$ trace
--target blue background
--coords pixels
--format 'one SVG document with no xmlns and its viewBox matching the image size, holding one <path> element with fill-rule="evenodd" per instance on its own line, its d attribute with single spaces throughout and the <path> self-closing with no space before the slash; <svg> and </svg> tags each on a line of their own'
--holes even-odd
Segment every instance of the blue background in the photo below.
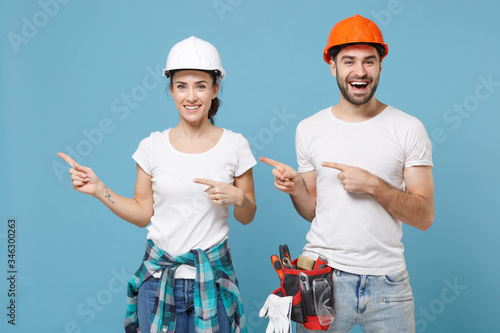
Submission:
<svg viewBox="0 0 500 333">
<path fill-rule="evenodd" d="M 169 50 L 176 42 L 193 35 L 212 42 L 220 52 L 227 75 L 221 94 L 222 105 L 215 124 L 243 134 L 251 141 L 255 156 L 267 156 L 295 166 L 294 133 L 299 120 L 338 102 L 339 92 L 328 68 L 321 56 L 330 28 L 341 19 L 359 13 L 378 23 L 391 50 L 385 59 L 377 98 L 421 119 L 433 141 L 436 213 L 434 225 L 425 233 L 405 225 L 403 243 L 415 298 L 418 332 L 492 332 L 497 325 L 499 291 L 498 236 L 500 232 L 498 209 L 498 134 L 500 91 L 498 2 L 401 0 L 344 2 L 336 1 L 252 1 L 246 0 L 174 1 L 111 1 L 44 0 L 0 2 L 0 61 L 1 211 L 0 246 L 0 330 L 4 332 L 121 332 L 125 305 L 125 283 L 141 262 L 147 232 L 121 220 L 96 200 L 72 190 L 66 166 L 55 153 L 75 151 L 83 165 L 91 166 L 107 185 L 121 195 L 132 196 L 137 169 L 131 157 L 142 137 L 177 124 L 178 114 L 167 91 L 167 80 L 160 75 Z M 270 167 L 260 162 L 254 169 L 258 211 L 254 222 L 244 227 L 231 218 L 230 242 L 251 332 L 264 332 L 268 322 L 257 314 L 268 294 L 278 286 L 278 279 L 269 262 L 270 255 L 277 252 L 279 244 L 288 243 L 294 258 L 300 254 L 309 225 L 296 214 L 288 197 L 274 188 Z M 7 324 L 7 219 L 17 218 L 17 313 L 15 326 Z"/>
</svg>

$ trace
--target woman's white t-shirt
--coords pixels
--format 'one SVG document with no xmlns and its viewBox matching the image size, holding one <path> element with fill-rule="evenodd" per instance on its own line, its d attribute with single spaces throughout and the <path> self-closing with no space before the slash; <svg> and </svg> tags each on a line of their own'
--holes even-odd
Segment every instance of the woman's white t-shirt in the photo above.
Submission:
<svg viewBox="0 0 500 333">
<path fill-rule="evenodd" d="M 240 176 L 255 165 L 256 161 L 251 151 L 248 141 L 240 134 L 224 129 L 222 136 L 214 147 L 204 153 L 192 154 L 179 152 L 171 144 L 169 138 L 169 129 L 162 132 L 154 132 L 148 137 L 142 140 L 137 150 L 132 157 L 145 172 L 152 177 L 152 184 L 154 200 L 154 214 L 148 227 L 148 237 L 159 247 L 174 257 L 188 252 L 192 249 L 199 248 L 204 250 L 218 244 L 227 238 L 229 229 L 227 221 L 229 217 L 228 206 L 220 206 L 212 203 L 205 191 L 208 186 L 192 182 L 194 178 L 202 178 L 232 184 L 235 177 Z M 183 265 L 176 270 L 175 278 L 183 278 L 194 279 L 196 272 L 195 267 Z"/>
</svg>

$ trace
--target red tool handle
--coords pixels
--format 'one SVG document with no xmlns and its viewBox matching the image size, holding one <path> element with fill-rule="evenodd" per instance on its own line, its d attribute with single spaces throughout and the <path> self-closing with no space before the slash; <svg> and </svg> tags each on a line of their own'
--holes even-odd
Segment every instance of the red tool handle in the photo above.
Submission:
<svg viewBox="0 0 500 333">
<path fill-rule="evenodd" d="M 271 258 L 271 262 L 272 260 L 273 267 L 277 273 L 280 279 L 281 280 L 284 274 L 282 267 L 282 265 L 277 255 L 272 255 Z"/>
<path fill-rule="evenodd" d="M 320 255 L 316 261 L 314 266 L 313 270 L 316 270 L 320 268 L 320 266 L 327 267 L 322 265 L 326 265 L 328 261 L 325 257 Z"/>
</svg>

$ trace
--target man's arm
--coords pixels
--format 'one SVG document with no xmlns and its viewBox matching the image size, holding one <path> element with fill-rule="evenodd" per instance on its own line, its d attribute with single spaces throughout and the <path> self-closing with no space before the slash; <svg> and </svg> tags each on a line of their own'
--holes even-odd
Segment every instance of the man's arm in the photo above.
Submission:
<svg viewBox="0 0 500 333">
<path fill-rule="evenodd" d="M 298 187 L 293 193 L 294 194 L 290 193 L 291 200 L 297 212 L 305 219 L 311 223 L 315 216 L 316 206 L 316 178 L 315 171 L 311 171 L 297 175 L 302 178 L 302 182 L 303 186 Z"/>
<path fill-rule="evenodd" d="M 294 206 L 298 213 L 305 219 L 310 222 L 312 221 L 315 216 L 316 204 L 316 180 L 315 171 L 312 171 L 300 174 L 292 168 L 284 164 L 265 157 L 260 157 L 260 161 L 261 161 L 274 167 L 272 172 L 275 177 L 274 185 L 279 190 L 290 195 Z"/>
<path fill-rule="evenodd" d="M 434 218 L 434 187 L 432 173 L 432 168 L 429 166 L 417 166 L 404 169 L 404 179 L 407 190 L 406 193 L 398 190 L 378 177 L 361 168 L 330 162 L 323 162 L 322 166 L 333 168 L 341 171 L 336 177 L 341 180 L 345 190 L 356 193 L 365 193 L 369 194 L 385 209 L 396 218 L 404 223 L 415 227 L 421 230 L 426 230 L 432 225 Z"/>
<path fill-rule="evenodd" d="M 407 224 L 424 231 L 428 229 L 432 224 L 434 219 L 434 188 L 432 170 L 431 166 L 417 166 L 404 169 L 404 179 L 408 193 L 401 192 L 379 178 L 379 186 L 375 186 L 371 194 L 375 200 L 391 214 L 399 220 Z"/>
</svg>

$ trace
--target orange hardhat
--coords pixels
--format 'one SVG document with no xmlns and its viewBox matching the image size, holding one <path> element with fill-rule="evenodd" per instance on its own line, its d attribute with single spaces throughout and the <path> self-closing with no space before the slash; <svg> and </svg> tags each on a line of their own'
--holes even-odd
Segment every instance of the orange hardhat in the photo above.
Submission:
<svg viewBox="0 0 500 333">
<path fill-rule="evenodd" d="M 384 43 L 383 36 L 377 25 L 372 21 L 357 14 L 335 24 L 330 33 L 327 40 L 327 45 L 323 53 L 324 60 L 329 64 L 331 59 L 329 51 L 332 47 L 339 46 L 347 46 L 353 44 L 368 44 L 374 46 L 379 51 L 382 60 L 388 53 L 388 45 Z"/>
</svg>

